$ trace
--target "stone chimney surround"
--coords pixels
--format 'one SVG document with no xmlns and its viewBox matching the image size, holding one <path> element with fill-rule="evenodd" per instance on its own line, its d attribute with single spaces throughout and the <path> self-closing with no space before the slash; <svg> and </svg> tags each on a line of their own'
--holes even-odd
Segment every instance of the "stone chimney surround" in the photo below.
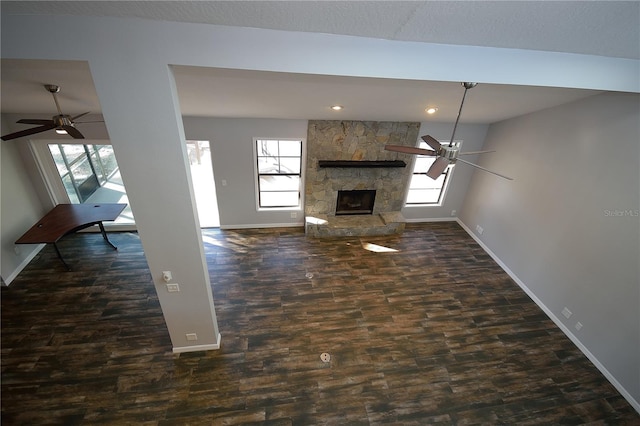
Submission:
<svg viewBox="0 0 640 426">
<path fill-rule="evenodd" d="M 412 122 L 337 121 L 311 120 L 308 125 L 305 185 L 305 211 L 307 234 L 315 237 L 330 236 L 378 235 L 403 232 L 405 220 L 400 213 L 412 172 L 414 156 L 384 150 L 385 144 L 416 146 L 420 123 Z M 335 215 L 338 190 L 376 190 L 373 214 L 344 217 Z M 337 161 L 345 163 L 330 164 Z M 320 162 L 326 163 L 320 168 Z"/>
</svg>

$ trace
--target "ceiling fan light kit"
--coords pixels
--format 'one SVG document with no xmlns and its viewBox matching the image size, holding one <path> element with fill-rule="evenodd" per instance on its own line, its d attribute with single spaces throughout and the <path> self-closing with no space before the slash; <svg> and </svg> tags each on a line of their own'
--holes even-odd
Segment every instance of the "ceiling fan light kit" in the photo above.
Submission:
<svg viewBox="0 0 640 426">
<path fill-rule="evenodd" d="M 464 92 L 456 120 L 454 126 L 449 144 L 444 146 L 437 140 L 428 134 L 421 137 L 432 150 L 409 146 L 393 145 L 385 145 L 385 150 L 407 154 L 431 156 L 437 157 L 427 172 L 426 175 L 433 179 L 438 179 L 447 167 L 456 163 L 458 160 L 465 164 L 470 165 L 478 169 L 495 175 L 508 180 L 513 180 L 512 178 L 492 171 L 468 161 L 458 158 L 461 155 L 472 155 L 488 153 L 493 151 L 460 152 L 459 145 L 454 143 L 454 139 L 466 96 L 467 91 L 477 85 L 477 83 L 471 82 L 463 82 Z"/>
<path fill-rule="evenodd" d="M 62 113 L 56 94 L 60 92 L 60 86 L 49 84 L 44 84 L 45 89 L 52 94 L 57 110 L 58 114 L 49 119 L 21 119 L 16 122 L 20 124 L 33 124 L 39 126 L 5 135 L 0 138 L 3 140 L 11 140 L 55 129 L 57 134 L 67 134 L 76 139 L 85 139 L 80 131 L 75 128 L 75 120 L 90 113 L 86 112 L 73 117 Z"/>
</svg>

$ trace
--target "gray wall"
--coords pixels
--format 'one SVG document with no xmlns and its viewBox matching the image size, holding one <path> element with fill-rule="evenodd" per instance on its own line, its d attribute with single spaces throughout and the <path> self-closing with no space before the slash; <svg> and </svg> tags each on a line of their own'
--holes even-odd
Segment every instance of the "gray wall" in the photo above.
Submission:
<svg viewBox="0 0 640 426">
<path fill-rule="evenodd" d="M 258 211 L 256 207 L 256 194 L 254 168 L 253 138 L 298 138 L 306 141 L 307 131 L 307 120 L 246 119 L 183 117 L 186 140 L 209 140 L 210 142 L 221 228 L 239 228 L 281 226 L 304 226 L 303 209 L 291 209 L 272 211 Z M 291 217 L 293 213 L 297 214 L 295 218 Z M 221 182 L 226 180 L 226 186 Z"/>
<path fill-rule="evenodd" d="M 481 165 L 500 170 L 516 179 L 511 183 L 476 171 L 459 218 L 528 291 L 531 295 L 610 379 L 636 401 L 636 410 L 640 399 L 640 295 L 639 291 L 640 235 L 640 163 L 639 96 L 634 94 L 606 93 L 573 103 L 508 120 L 489 126 L 485 149 L 496 149 L 498 153 L 487 156 Z M 565 306 L 574 314 L 568 320 L 560 313 Z M 579 332 L 574 325 L 579 322 L 584 326 Z M 480 235 L 475 229 L 478 225 L 485 231 Z"/>
<path fill-rule="evenodd" d="M 308 121 L 300 120 L 190 117 L 183 117 L 186 139 L 210 140 L 215 181 L 220 214 L 221 228 L 235 228 L 281 226 L 304 226 L 303 213 L 299 210 L 296 218 L 291 218 L 291 210 L 269 212 L 256 210 L 252 138 L 257 137 L 306 138 Z M 408 221 L 423 221 L 454 218 L 450 216 L 453 209 L 459 214 L 474 168 L 461 164 L 454 173 L 444 204 L 440 206 L 416 207 L 406 207 L 401 211 Z M 482 148 L 488 125 L 470 124 L 459 124 L 456 134 L 456 140 L 463 140 L 462 151 L 478 150 Z M 440 123 L 422 122 L 419 135 L 429 134 L 440 140 L 449 140 L 453 123 Z M 470 156 L 469 161 L 477 161 L 478 157 Z M 228 185 L 221 185 L 224 179 Z"/>
<path fill-rule="evenodd" d="M 40 246 L 28 245 L 17 245 L 13 243 L 47 211 L 47 207 L 40 201 L 27 171 L 23 163 L 19 145 L 26 142 L 19 140 L 17 141 L 3 141 L 0 145 L 1 169 L 0 186 L 1 199 L 0 226 L 1 270 L 2 276 L 6 283 L 10 284 L 17 274 L 39 250 Z"/>
<path fill-rule="evenodd" d="M 439 220 L 454 220 L 459 214 L 470 182 L 473 176 L 474 167 L 463 164 L 457 164 L 454 169 L 445 199 L 441 206 L 409 206 L 402 209 L 403 216 L 410 222 L 415 222 Z M 455 140 L 462 140 L 461 152 L 480 150 L 483 146 L 488 126 L 483 124 L 464 124 L 460 123 L 456 131 Z M 453 123 L 444 123 L 422 122 L 419 133 L 419 137 L 426 134 L 430 135 L 440 141 L 450 141 Z M 464 159 L 473 162 L 478 162 L 478 156 L 464 156 Z"/>
</svg>

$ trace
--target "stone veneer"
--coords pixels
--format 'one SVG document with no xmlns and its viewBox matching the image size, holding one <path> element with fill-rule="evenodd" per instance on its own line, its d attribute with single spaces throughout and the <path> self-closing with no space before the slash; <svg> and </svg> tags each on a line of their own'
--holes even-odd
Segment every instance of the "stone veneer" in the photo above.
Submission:
<svg viewBox="0 0 640 426">
<path fill-rule="evenodd" d="M 320 226 L 313 218 L 328 222 L 329 227 L 336 230 L 336 235 L 377 235 L 402 232 L 404 228 L 404 220 L 400 213 L 411 175 L 414 156 L 385 151 L 384 144 L 415 146 L 417 141 L 420 123 L 410 122 L 315 121 L 311 120 L 308 125 L 307 146 L 307 159 L 305 181 L 305 216 L 312 219 L 307 221 L 307 232 L 315 236 L 332 236 L 332 232 L 327 231 L 327 224 Z M 373 215 L 361 215 L 349 218 L 335 215 L 338 190 L 364 190 L 375 189 L 376 193 Z M 318 160 L 349 160 L 376 161 L 402 159 L 407 163 L 407 167 L 379 168 L 318 168 Z M 387 223 L 390 217 L 395 218 L 392 224 Z M 362 224 L 353 226 L 348 224 L 358 222 Z M 382 228 L 377 224 L 383 222 Z"/>
</svg>

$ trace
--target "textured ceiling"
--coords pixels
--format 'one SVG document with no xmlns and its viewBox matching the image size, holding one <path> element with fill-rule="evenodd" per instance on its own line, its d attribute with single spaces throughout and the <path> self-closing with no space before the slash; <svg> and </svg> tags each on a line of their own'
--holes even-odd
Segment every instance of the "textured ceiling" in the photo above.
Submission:
<svg viewBox="0 0 640 426">
<path fill-rule="evenodd" d="M 572 1 L 568 2 L 510 1 L 372 1 L 231 1 L 81 1 L 63 2 L 1 1 L 1 14 L 56 14 L 127 17 L 296 31 L 340 34 L 395 40 L 543 50 L 640 59 L 640 2 Z M 185 67 L 174 67 L 182 114 L 195 116 L 371 120 L 454 121 L 463 89 L 458 83 L 344 77 Z M 50 94 L 42 87 L 43 82 L 61 85 L 60 101 L 63 111 L 72 115 L 87 111 L 100 113 L 100 106 L 87 64 L 79 62 L 2 60 L 2 113 L 53 115 L 56 109 Z M 482 84 L 469 93 L 463 122 L 489 123 L 575 100 L 599 92 L 587 90 Z M 423 109 L 436 104 L 440 109 L 436 116 L 426 118 Z M 338 115 L 327 108 L 334 103 L 345 103 L 346 109 Z M 221 101 L 214 104 L 206 100 L 215 98 Z"/>
<path fill-rule="evenodd" d="M 1 1 L 2 13 L 27 13 L 133 17 L 149 19 L 297 31 L 350 35 L 395 40 L 555 51 L 640 59 L 640 3 L 636 1 L 539 1 L 99 1 Z"/>
</svg>

